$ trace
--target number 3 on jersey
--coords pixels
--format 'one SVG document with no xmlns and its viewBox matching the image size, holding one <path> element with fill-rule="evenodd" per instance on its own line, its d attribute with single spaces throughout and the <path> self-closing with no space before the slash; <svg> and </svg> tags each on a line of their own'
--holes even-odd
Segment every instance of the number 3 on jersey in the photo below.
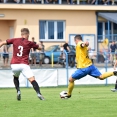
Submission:
<svg viewBox="0 0 117 117">
<path fill-rule="evenodd" d="M 17 56 L 21 57 L 23 54 L 23 46 L 18 46 L 19 52 L 18 54 L 17 52 Z"/>
</svg>

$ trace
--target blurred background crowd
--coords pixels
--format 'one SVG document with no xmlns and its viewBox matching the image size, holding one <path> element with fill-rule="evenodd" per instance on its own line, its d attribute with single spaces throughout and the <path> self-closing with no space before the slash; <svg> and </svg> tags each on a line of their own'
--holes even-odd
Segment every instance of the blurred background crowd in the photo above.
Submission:
<svg viewBox="0 0 117 117">
<path fill-rule="evenodd" d="M 117 4 L 117 0 L 0 0 L 1 3 L 26 3 L 30 4 L 28 3 L 33 4 L 78 4 L 93 5 L 116 5 Z"/>
</svg>

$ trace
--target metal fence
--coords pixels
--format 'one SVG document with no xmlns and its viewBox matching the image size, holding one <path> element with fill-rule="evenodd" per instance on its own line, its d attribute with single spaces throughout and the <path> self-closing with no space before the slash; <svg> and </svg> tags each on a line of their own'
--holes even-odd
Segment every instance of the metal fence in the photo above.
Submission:
<svg viewBox="0 0 117 117">
<path fill-rule="evenodd" d="M 99 35 L 97 36 L 98 42 L 103 42 L 103 40 L 107 38 L 109 41 L 110 44 L 112 41 L 117 41 L 117 34 L 110 34 L 108 35 Z"/>
<path fill-rule="evenodd" d="M 115 62 L 117 57 L 117 53 L 116 52 L 114 53 L 108 52 L 104 50 L 104 51 L 97 52 L 93 51 L 89 52 L 89 56 L 90 58 L 93 62 L 93 64 L 100 68 L 101 66 L 101 68 L 105 68 L 106 65 L 108 69 L 108 67 L 113 67 L 113 65 Z M 66 56 L 61 62 L 56 62 L 55 64 L 54 59 L 54 58 L 51 57 L 51 63 L 49 64 L 45 64 L 43 63 L 41 68 L 39 65 L 39 58 L 36 59 L 38 59 L 37 62 L 36 66 L 29 65 L 31 66 L 31 68 L 39 69 L 48 68 L 46 69 L 51 68 L 58 68 L 67 69 L 76 68 L 76 64 L 77 64 L 75 61 L 75 55 L 71 55 L 73 54 L 69 55 L 69 54 L 65 52 Z M 10 62 L 12 57 L 12 53 L 9 54 L 9 58 L 8 65 L 6 66 L 4 66 L 4 60 L 2 56 L 2 52 L 1 54 L 0 61 L 0 68 L 3 69 L 9 68 L 10 70 Z M 38 55 L 37 57 L 39 57 Z"/>
<path fill-rule="evenodd" d="M 36 66 L 33 66 L 29 65 L 33 68 L 76 68 L 76 64 L 77 64 L 75 60 L 75 54 L 70 54 L 66 52 L 65 51 L 66 57 L 62 59 L 61 58 L 61 62 L 58 58 L 58 62 L 54 62 L 53 54 L 52 52 L 51 58 L 51 62 L 48 64 L 44 64 L 43 62 L 43 67 L 39 67 L 39 53 L 37 53 L 37 57 L 36 59 L 37 63 L 36 61 Z M 107 62 L 109 68 L 111 66 L 112 68 L 112 61 L 114 61 L 114 63 L 117 57 L 117 52 L 113 53 L 105 51 L 105 50 L 97 52 L 96 52 L 92 50 L 92 51 L 89 52 L 89 56 L 90 58 L 97 67 L 104 67 Z M 0 57 L 0 65 L 1 69 L 8 68 L 10 68 L 10 62 L 12 57 L 12 53 L 9 53 L 9 57 L 8 64 L 6 67 L 4 64 L 3 52 L 2 54 L 1 52 Z M 113 56 L 113 57 L 110 56 L 114 55 Z"/>
<path fill-rule="evenodd" d="M 65 51 L 66 58 L 64 62 L 65 62 L 65 64 L 64 68 L 62 64 L 55 63 L 53 62 L 49 64 L 45 64 L 41 65 L 44 67 L 39 67 L 39 66 L 38 62 L 36 66 L 31 66 L 30 64 L 30 66 L 33 70 L 37 69 L 42 70 L 42 71 L 46 69 L 48 72 L 48 68 L 49 70 L 53 69 L 57 70 L 62 71 L 62 76 L 63 78 L 63 75 L 65 80 L 66 78 L 66 83 L 64 84 L 68 85 L 68 80 L 71 74 L 77 69 L 76 66 L 75 57 L 74 60 L 72 59 L 71 58 L 74 57 Z M 93 63 L 102 73 L 108 71 L 112 70 L 111 71 L 115 70 L 113 68 L 113 66 L 115 62 L 117 57 L 117 53 L 103 52 L 97 52 L 91 51 L 93 52 L 89 52 L 89 56 Z M 9 62 L 8 66 L 4 66 L 3 64 L 3 60 L 4 60 L 2 56 L 2 52 L 1 54 L 0 63 L 0 69 L 3 70 L 10 69 L 10 61 L 12 57 L 12 53 L 9 54 Z M 108 80 L 103 81 L 103 85 L 104 83 L 106 86 L 109 82 L 109 84 L 114 82 L 115 80 L 115 79 L 111 79 L 114 80 L 114 81 L 110 82 L 110 80 L 108 83 Z M 93 83 L 90 76 L 86 77 L 87 81 L 89 79 L 92 81 L 89 83 Z M 72 66 L 68 63 L 73 62 L 75 63 L 74 66 Z M 111 55 L 114 55 L 113 59 L 111 59 Z M 80 83 L 83 84 L 81 83 L 85 84 L 84 80 L 83 82 Z M 53 58 L 50 59 L 54 61 L 54 58 Z M 70 57 L 71 61 L 69 61 L 69 57 Z M 55 74 L 61 76 L 59 73 L 57 74 Z M 98 82 L 99 84 L 102 83 L 102 82 Z M 94 82 L 94 83 L 95 84 L 97 81 Z M 53 57 L 53 53 L 52 56 Z"/>
</svg>

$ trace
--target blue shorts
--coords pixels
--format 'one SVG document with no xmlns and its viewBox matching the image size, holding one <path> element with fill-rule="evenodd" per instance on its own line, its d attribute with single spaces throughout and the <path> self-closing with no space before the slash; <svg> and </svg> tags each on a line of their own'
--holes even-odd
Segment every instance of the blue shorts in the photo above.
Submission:
<svg viewBox="0 0 117 117">
<path fill-rule="evenodd" d="M 92 76 L 97 78 L 97 77 L 101 75 L 100 71 L 93 65 L 90 66 L 86 68 L 81 68 L 76 70 L 75 73 L 72 74 L 72 78 L 76 79 L 80 79 L 85 76 L 88 75 Z"/>
<path fill-rule="evenodd" d="M 8 58 L 9 58 L 9 54 L 3 54 L 3 59 Z"/>
</svg>

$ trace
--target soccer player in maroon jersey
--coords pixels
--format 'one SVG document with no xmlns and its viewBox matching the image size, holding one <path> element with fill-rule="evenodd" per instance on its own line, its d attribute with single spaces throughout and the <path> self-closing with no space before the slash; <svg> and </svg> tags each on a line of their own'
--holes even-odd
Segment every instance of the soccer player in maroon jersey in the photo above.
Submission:
<svg viewBox="0 0 117 117">
<path fill-rule="evenodd" d="M 28 60 L 29 54 L 31 48 L 38 49 L 39 49 L 40 51 L 41 47 L 40 45 L 36 45 L 34 42 L 28 41 L 29 36 L 29 32 L 28 28 L 24 28 L 22 29 L 21 30 L 21 38 L 17 38 L 9 39 L 5 41 L 3 41 L 0 43 L 0 47 L 4 45 L 14 44 L 13 45 L 13 56 L 11 62 L 11 68 L 14 75 L 13 74 L 14 80 L 14 84 L 17 91 L 17 100 L 21 100 L 21 94 L 19 84 L 19 77 L 20 73 L 22 73 L 24 77 L 28 78 L 28 79 L 33 86 L 34 90 L 36 91 L 37 95 L 40 100 L 44 100 L 44 98 L 41 93 L 40 90 L 38 83 L 36 82 L 33 74 L 29 66 Z"/>
</svg>

